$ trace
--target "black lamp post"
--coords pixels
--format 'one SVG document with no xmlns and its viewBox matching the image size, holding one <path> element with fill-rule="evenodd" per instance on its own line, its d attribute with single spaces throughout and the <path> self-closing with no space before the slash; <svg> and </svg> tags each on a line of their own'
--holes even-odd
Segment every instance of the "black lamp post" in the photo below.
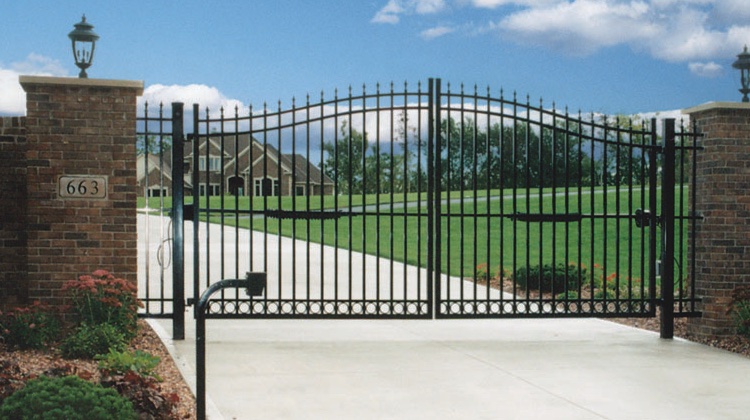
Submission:
<svg viewBox="0 0 750 420">
<path fill-rule="evenodd" d="M 750 102 L 748 95 L 750 92 L 750 52 L 748 52 L 748 48 L 746 44 L 742 53 L 738 54 L 738 59 L 731 65 L 736 69 L 740 70 L 741 74 L 741 80 L 742 88 L 738 90 L 743 94 L 742 102 Z"/>
<path fill-rule="evenodd" d="M 93 59 L 95 44 L 99 37 L 93 30 L 93 25 L 87 22 L 84 14 L 81 22 L 74 25 L 75 29 L 68 34 L 72 42 L 73 53 L 76 65 L 80 68 L 79 78 L 87 78 L 86 68 L 90 67 Z"/>
</svg>

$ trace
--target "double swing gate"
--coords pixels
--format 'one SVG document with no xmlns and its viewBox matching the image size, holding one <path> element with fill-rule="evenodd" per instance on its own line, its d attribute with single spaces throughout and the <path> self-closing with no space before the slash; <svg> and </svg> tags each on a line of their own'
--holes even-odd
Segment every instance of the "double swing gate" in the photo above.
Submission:
<svg viewBox="0 0 750 420">
<path fill-rule="evenodd" d="M 139 136 L 159 144 L 156 162 L 171 167 L 172 192 L 160 189 L 160 206 L 171 200 L 173 268 L 171 289 L 160 280 L 141 288 L 147 315 L 183 316 L 185 300 L 194 305 L 203 290 L 222 279 L 243 279 L 247 272 L 265 273 L 265 288 L 254 297 L 237 288 L 223 289 L 207 302 L 207 317 L 350 317 L 369 318 L 548 317 L 654 317 L 659 307 L 668 331 L 674 316 L 696 316 L 692 246 L 699 217 L 693 206 L 699 135 L 690 127 L 676 126 L 674 119 L 642 120 L 567 112 L 504 93 L 452 87 L 432 78 L 426 84 L 380 87 L 292 101 L 289 107 L 278 105 L 214 110 L 192 106 L 192 133 L 183 135 L 181 103 L 173 104 L 171 117 L 147 115 L 139 119 Z"/>
</svg>

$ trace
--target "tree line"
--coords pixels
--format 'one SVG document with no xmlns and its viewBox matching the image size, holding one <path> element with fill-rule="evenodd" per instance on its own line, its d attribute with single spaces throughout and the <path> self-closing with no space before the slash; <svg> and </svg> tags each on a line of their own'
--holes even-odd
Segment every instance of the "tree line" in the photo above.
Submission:
<svg viewBox="0 0 750 420">
<path fill-rule="evenodd" d="M 649 182 L 649 168 L 653 159 L 642 145 L 651 138 L 643 130 L 644 125 L 641 121 L 630 122 L 627 129 L 618 129 L 617 123 L 609 129 L 585 127 L 588 131 L 599 130 L 595 133 L 587 132 L 576 122 L 542 126 L 518 120 L 512 125 L 493 124 L 487 128 L 478 126 L 470 117 L 460 121 L 448 118 L 441 121 L 438 135 L 440 144 L 439 163 L 441 189 L 453 191 L 510 188 L 540 188 L 570 186 L 639 185 Z M 384 145 L 369 141 L 367 134 L 353 128 L 345 120 L 341 125 L 337 139 L 324 142 L 324 173 L 334 181 L 338 194 L 359 194 L 424 192 L 427 188 L 427 143 L 402 115 L 395 137 L 390 144 Z"/>
</svg>

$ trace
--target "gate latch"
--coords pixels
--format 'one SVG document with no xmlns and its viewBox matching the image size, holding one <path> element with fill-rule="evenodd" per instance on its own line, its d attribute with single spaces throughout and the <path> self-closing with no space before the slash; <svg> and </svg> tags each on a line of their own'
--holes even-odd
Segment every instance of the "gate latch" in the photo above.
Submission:
<svg viewBox="0 0 750 420">
<path fill-rule="evenodd" d="M 650 227 L 651 219 L 651 215 L 650 211 L 641 209 L 637 209 L 635 213 L 635 223 L 638 228 L 643 228 Z"/>
</svg>

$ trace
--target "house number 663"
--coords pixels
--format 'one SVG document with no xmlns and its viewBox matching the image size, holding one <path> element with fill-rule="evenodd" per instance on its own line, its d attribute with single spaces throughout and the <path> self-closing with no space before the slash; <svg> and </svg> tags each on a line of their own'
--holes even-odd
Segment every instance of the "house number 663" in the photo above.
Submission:
<svg viewBox="0 0 750 420">
<path fill-rule="evenodd" d="M 99 176 L 79 175 L 81 176 L 61 176 L 59 182 L 59 193 L 61 198 L 73 198 L 82 199 L 93 198 L 97 199 L 106 198 L 107 182 L 107 177 Z"/>
<path fill-rule="evenodd" d="M 87 184 L 90 184 L 92 190 L 90 194 L 93 195 L 97 195 L 99 192 L 99 185 L 98 181 L 94 180 L 86 181 L 88 180 L 83 180 L 79 181 L 76 188 L 75 180 L 71 180 L 66 187 L 68 194 L 73 195 L 77 194 L 81 195 L 85 195 L 88 191 Z"/>
</svg>

